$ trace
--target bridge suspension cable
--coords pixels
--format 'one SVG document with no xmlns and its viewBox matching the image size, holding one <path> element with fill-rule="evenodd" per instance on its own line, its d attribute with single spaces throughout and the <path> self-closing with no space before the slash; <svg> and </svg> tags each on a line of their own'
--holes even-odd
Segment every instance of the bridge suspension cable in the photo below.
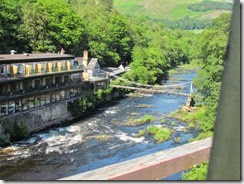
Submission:
<svg viewBox="0 0 244 184">
<path fill-rule="evenodd" d="M 183 86 L 188 84 L 192 84 L 192 82 L 189 82 L 177 84 L 165 85 L 161 86 L 153 85 L 147 85 L 134 82 L 127 79 L 125 79 L 121 77 L 114 75 L 115 76 L 111 76 L 122 81 L 137 85 L 137 86 L 141 86 L 155 88 L 165 88 L 172 87 Z"/>
</svg>

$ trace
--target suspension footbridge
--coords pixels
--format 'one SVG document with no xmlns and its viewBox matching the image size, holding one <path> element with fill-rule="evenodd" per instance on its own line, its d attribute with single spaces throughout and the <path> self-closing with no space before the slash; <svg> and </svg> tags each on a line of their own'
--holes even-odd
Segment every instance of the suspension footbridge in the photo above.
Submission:
<svg viewBox="0 0 244 184">
<path fill-rule="evenodd" d="M 172 95 L 177 95 L 181 96 L 192 97 L 193 88 L 192 87 L 192 82 L 181 83 L 177 84 L 165 85 L 147 85 L 134 82 L 123 78 L 115 75 L 113 77 L 121 81 L 125 82 L 126 85 L 115 85 L 111 84 L 110 86 L 114 88 L 126 89 L 139 91 L 149 93 L 165 94 Z M 189 93 L 187 93 L 183 90 L 185 90 L 187 85 L 190 85 L 190 89 Z"/>
</svg>

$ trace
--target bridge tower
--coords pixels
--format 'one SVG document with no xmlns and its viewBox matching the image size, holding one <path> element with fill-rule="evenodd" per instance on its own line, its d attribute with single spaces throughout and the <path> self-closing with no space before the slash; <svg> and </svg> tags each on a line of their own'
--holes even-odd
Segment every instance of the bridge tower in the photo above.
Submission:
<svg viewBox="0 0 244 184">
<path fill-rule="evenodd" d="M 186 110 L 189 111 L 190 111 L 192 106 L 193 108 L 195 104 L 195 101 L 192 94 L 193 90 L 193 85 L 191 82 L 190 92 L 190 96 L 188 98 L 186 105 Z"/>
</svg>

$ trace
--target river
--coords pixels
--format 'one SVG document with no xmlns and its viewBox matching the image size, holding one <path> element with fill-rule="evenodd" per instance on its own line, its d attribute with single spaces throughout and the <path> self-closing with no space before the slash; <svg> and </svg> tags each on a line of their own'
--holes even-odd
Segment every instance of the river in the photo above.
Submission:
<svg viewBox="0 0 244 184">
<path fill-rule="evenodd" d="M 55 128 L 32 135 L 27 140 L 15 143 L 8 147 L 0 150 L 0 180 L 51 180 L 58 179 L 105 166 L 156 152 L 181 145 L 187 143 L 190 138 L 197 136 L 197 130 L 190 130 L 187 134 L 182 131 L 188 124 L 164 117 L 169 113 L 178 109 L 181 105 L 185 105 L 187 97 L 171 95 L 156 94 L 154 95 L 146 95 L 143 97 L 130 97 L 119 100 L 112 105 L 101 108 L 92 116 L 66 127 Z M 135 135 L 139 130 L 144 129 L 150 125 L 161 126 L 160 119 L 167 119 L 165 126 L 169 127 L 176 130 L 171 139 L 162 143 L 156 143 L 150 135 L 136 139 Z M 129 127 L 122 124 L 131 118 L 139 118 L 144 115 L 151 115 L 155 116 L 157 120 L 152 123 L 135 127 Z M 175 75 L 171 80 L 166 81 L 166 84 L 170 84 L 188 82 L 192 81 L 196 74 L 195 72 L 183 72 Z M 154 106 L 151 108 L 136 108 L 141 104 L 147 104 Z M 182 136 L 182 140 L 178 143 L 174 143 L 174 137 Z M 96 135 L 104 135 L 109 136 L 102 140 L 96 139 Z M 184 90 L 189 93 L 190 84 Z M 172 121 L 176 122 L 175 126 L 171 125 Z"/>
</svg>

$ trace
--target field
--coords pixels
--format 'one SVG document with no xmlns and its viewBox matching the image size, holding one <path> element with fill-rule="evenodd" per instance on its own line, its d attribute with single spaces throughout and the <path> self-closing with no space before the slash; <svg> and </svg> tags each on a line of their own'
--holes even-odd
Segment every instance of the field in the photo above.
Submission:
<svg viewBox="0 0 244 184">
<path fill-rule="evenodd" d="M 122 13 L 126 15 L 137 16 L 147 16 L 153 19 L 159 19 L 157 20 L 164 19 L 175 20 L 180 19 L 187 16 L 191 18 L 202 19 L 206 18 L 210 19 L 215 18 L 223 12 L 229 12 L 231 11 L 214 10 L 203 12 L 196 12 L 192 11 L 187 7 L 189 4 L 202 2 L 204 0 L 114 0 L 114 4 L 117 9 Z M 224 2 L 227 0 L 219 0 L 218 1 Z"/>
</svg>

